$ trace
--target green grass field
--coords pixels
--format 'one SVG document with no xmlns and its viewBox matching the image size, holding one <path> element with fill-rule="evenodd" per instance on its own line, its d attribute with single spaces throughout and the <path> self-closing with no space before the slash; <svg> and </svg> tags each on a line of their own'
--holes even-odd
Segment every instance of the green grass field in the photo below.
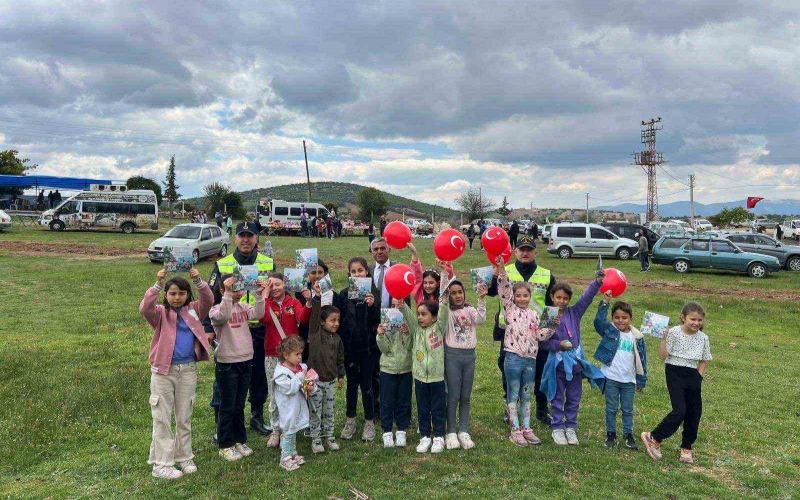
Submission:
<svg viewBox="0 0 800 500">
<path fill-rule="evenodd" d="M 555 447 L 546 429 L 537 423 L 533 429 L 545 442 L 540 447 L 516 448 L 509 442 L 503 420 L 496 343 L 492 342 L 490 323 L 480 329 L 477 376 L 473 399 L 472 435 L 478 445 L 474 450 L 418 455 L 413 451 L 418 437 L 412 432 L 408 449 L 384 451 L 378 443 L 344 442 L 341 452 L 312 456 L 307 438 L 299 439 L 299 450 L 309 461 L 300 471 L 285 473 L 277 467 L 277 451 L 267 449 L 263 438 L 250 434 L 254 455 L 235 464 L 222 462 L 210 438 L 214 424 L 210 406 L 213 364 L 202 363 L 193 422 L 193 442 L 199 473 L 170 483 L 153 479 L 146 463 L 151 431 L 147 353 L 152 332 L 138 313 L 138 303 L 158 270 L 142 253 L 155 234 L 54 233 L 25 227 L 0 235 L 0 401 L 0 495 L 10 497 L 190 497 L 257 496 L 265 498 L 351 498 L 351 486 L 374 498 L 525 497 L 705 498 L 758 497 L 794 498 L 800 494 L 800 442 L 795 435 L 800 414 L 798 380 L 800 376 L 800 328 L 797 321 L 800 275 L 782 272 L 760 281 L 738 275 L 698 272 L 679 277 L 668 267 L 655 266 L 650 274 L 639 274 L 637 262 L 605 261 L 626 272 L 631 286 L 623 297 L 633 305 L 637 325 L 646 309 L 676 317 L 684 301 L 697 300 L 707 308 L 707 327 L 714 356 L 704 382 L 704 410 L 694 467 L 677 463 L 678 438 L 665 442 L 665 459 L 656 464 L 642 452 L 604 449 L 603 395 L 585 388 L 580 420 L 580 447 Z M 347 238 L 334 241 L 273 237 L 278 269 L 294 263 L 294 248 L 317 246 L 338 287 L 344 286 L 345 264 L 350 256 L 367 254 L 367 238 Z M 636 397 L 635 431 L 649 430 L 670 410 L 661 363 L 656 354 L 658 340 L 648 339 L 649 380 L 647 389 Z M 594 259 L 556 260 L 540 249 L 538 262 L 581 290 L 593 275 Z M 455 264 L 462 278 L 469 268 L 488 264 L 482 252 L 476 248 Z M 585 350 L 591 355 L 599 340 L 592 327 L 594 305 L 583 319 Z M 431 239 L 418 241 L 425 265 L 432 263 Z M 337 404 L 337 433 L 342 428 L 344 394 L 340 392 Z M 198 266 L 206 278 L 214 263 L 205 260 Z M 393 260 L 408 261 L 408 251 L 393 252 Z M 111 249 L 112 255 L 96 255 L 97 248 Z M 496 299 L 490 299 L 488 311 L 496 311 Z"/>
</svg>

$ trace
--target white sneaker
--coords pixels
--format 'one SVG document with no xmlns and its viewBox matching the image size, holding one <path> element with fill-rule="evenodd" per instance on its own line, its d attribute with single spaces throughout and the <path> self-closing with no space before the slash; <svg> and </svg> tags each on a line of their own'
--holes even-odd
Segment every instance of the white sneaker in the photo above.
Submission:
<svg viewBox="0 0 800 500">
<path fill-rule="evenodd" d="M 340 437 L 345 440 L 349 440 L 352 439 L 356 431 L 356 418 L 347 418 L 346 422 L 342 430 Z"/>
<path fill-rule="evenodd" d="M 431 453 L 440 453 L 445 449 L 445 445 L 444 438 L 440 437 L 436 437 L 433 439 L 433 443 L 431 447 Z"/>
<path fill-rule="evenodd" d="M 457 435 L 459 441 L 461 446 L 465 450 L 473 449 L 475 445 L 469 433 L 463 432 Z"/>
<path fill-rule="evenodd" d="M 184 475 L 195 473 L 198 469 L 195 463 L 191 459 L 179 463 L 178 466 Z"/>
<path fill-rule="evenodd" d="M 395 446 L 398 447 L 405 447 L 406 445 L 406 432 L 404 431 L 397 431 L 395 437 Z"/>
<path fill-rule="evenodd" d="M 382 434 L 383 443 L 383 447 L 386 448 L 391 448 L 395 447 L 395 444 L 392 432 L 386 432 Z"/>
<path fill-rule="evenodd" d="M 456 433 L 447 433 L 445 441 L 447 450 L 451 450 L 460 448 L 460 444 Z"/>
<path fill-rule="evenodd" d="M 566 439 L 569 445 L 579 445 L 579 443 L 577 435 L 575 429 L 571 428 L 567 428 L 566 430 L 565 428 L 565 433 Z"/>
<path fill-rule="evenodd" d="M 317 454 L 318 453 L 323 453 L 325 450 L 321 439 L 315 439 L 313 440 L 312 441 L 311 448 L 313 453 Z"/>
<path fill-rule="evenodd" d="M 432 442 L 430 437 L 422 437 L 417 447 L 416 448 L 416 452 L 419 453 L 426 453 L 429 451 Z"/>
<path fill-rule="evenodd" d="M 236 443 L 235 446 L 236 451 L 238 451 L 243 457 L 247 457 L 253 454 L 253 451 L 247 444 L 243 443 Z"/>
<path fill-rule="evenodd" d="M 219 450 L 219 454 L 224 460 L 229 461 L 238 461 L 244 457 L 238 452 L 234 446 L 230 446 L 232 447 L 221 449 Z"/>
<path fill-rule="evenodd" d="M 564 446 L 568 444 L 564 429 L 554 429 L 552 432 L 552 436 L 553 440 L 556 445 Z"/>
<path fill-rule="evenodd" d="M 370 420 L 366 420 L 363 427 L 362 436 L 362 440 L 366 442 L 370 442 L 374 440 L 375 436 L 375 426 L 374 421 Z"/>
<path fill-rule="evenodd" d="M 156 478 L 163 479 L 176 479 L 181 478 L 184 474 L 179 470 L 172 466 L 154 466 L 152 472 L 152 476 Z"/>
</svg>

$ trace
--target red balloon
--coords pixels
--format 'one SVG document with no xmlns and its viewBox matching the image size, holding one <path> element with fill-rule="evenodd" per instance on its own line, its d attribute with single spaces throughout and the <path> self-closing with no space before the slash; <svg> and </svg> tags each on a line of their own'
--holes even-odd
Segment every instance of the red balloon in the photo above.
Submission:
<svg viewBox="0 0 800 500">
<path fill-rule="evenodd" d="M 500 255 L 510 242 L 508 235 L 504 230 L 496 226 L 492 226 L 487 228 L 481 238 L 482 245 L 488 255 Z"/>
<path fill-rule="evenodd" d="M 416 283 L 416 278 L 412 270 L 408 265 L 402 264 L 395 264 L 390 267 L 384 278 L 384 283 L 388 292 L 393 298 L 402 300 L 409 296 L 413 290 Z"/>
<path fill-rule="evenodd" d="M 610 290 L 613 297 L 617 297 L 623 294 L 627 286 L 627 280 L 624 273 L 614 268 L 609 268 L 604 270 L 605 274 L 600 290 L 601 294 Z"/>
<path fill-rule="evenodd" d="M 464 253 L 466 246 L 466 241 L 462 233 L 455 229 L 449 228 L 440 232 L 435 239 L 433 247 L 435 255 L 442 261 L 455 261 Z"/>
<path fill-rule="evenodd" d="M 405 248 L 412 239 L 412 233 L 408 226 L 402 222 L 398 221 L 393 221 L 386 226 L 383 232 L 383 236 L 386 240 L 387 244 L 391 247 L 398 250 Z"/>
<path fill-rule="evenodd" d="M 494 264 L 498 256 L 502 257 L 505 265 L 507 265 L 510 261 L 513 254 L 513 251 L 511 247 L 510 243 L 508 243 L 504 251 L 498 255 L 494 255 L 486 252 L 487 257 L 490 263 Z"/>
</svg>

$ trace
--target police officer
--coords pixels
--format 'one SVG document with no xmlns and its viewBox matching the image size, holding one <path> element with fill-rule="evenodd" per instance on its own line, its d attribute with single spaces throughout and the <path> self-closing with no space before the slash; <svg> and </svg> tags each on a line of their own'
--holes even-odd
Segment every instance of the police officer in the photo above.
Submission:
<svg viewBox="0 0 800 500">
<path fill-rule="evenodd" d="M 556 282 L 555 278 L 549 270 L 537 265 L 536 260 L 536 239 L 528 235 L 524 235 L 519 238 L 515 252 L 516 261 L 507 265 L 505 269 L 511 282 L 528 282 L 531 286 L 531 306 L 541 312 L 546 305 L 552 306 L 551 291 Z M 548 353 L 540 344 L 536 361 L 535 384 L 536 418 L 546 425 L 551 425 L 545 394 L 540 391 L 540 386 L 543 369 L 547 359 Z M 505 353 L 501 342 L 498 364 L 501 372 L 505 402 L 506 381 L 503 369 Z M 497 277 L 495 275 L 487 295 L 497 296 Z M 502 314 L 498 316 L 500 322 L 499 326 L 504 327 L 504 320 Z"/>
<path fill-rule="evenodd" d="M 258 252 L 258 236 L 262 227 L 256 222 L 243 221 L 236 226 L 235 248 L 234 252 L 217 261 L 214 269 L 208 282 L 214 293 L 216 304 L 222 300 L 220 275 L 232 273 L 238 265 L 256 265 L 260 275 L 267 274 L 272 271 L 274 266 L 272 258 Z M 250 428 L 263 435 L 267 435 L 272 431 L 264 424 L 263 415 L 263 409 L 267 396 L 267 384 L 264 361 L 265 353 L 265 328 L 259 321 L 252 321 L 249 326 L 252 337 L 254 352 L 252 363 L 251 383 L 249 390 L 249 400 L 251 409 Z M 215 382 L 211 405 L 217 414 L 219 404 L 219 391 Z M 255 296 L 247 291 L 240 301 L 253 305 L 255 301 Z"/>
</svg>

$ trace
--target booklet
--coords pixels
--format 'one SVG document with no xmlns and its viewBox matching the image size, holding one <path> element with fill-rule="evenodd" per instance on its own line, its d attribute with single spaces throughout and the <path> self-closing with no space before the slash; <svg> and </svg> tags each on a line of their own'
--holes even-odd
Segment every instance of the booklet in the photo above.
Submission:
<svg viewBox="0 0 800 500">
<path fill-rule="evenodd" d="M 452 278 L 442 285 L 440 285 L 439 292 L 439 300 L 443 299 L 442 298 L 449 290 L 450 285 L 457 279 L 454 275 Z"/>
<path fill-rule="evenodd" d="M 318 281 L 321 293 L 324 294 L 329 291 L 333 289 L 333 285 L 330 277 L 327 273 L 325 276 Z"/>
<path fill-rule="evenodd" d="M 368 277 L 348 277 L 348 299 L 353 299 L 361 301 L 365 300 L 367 294 L 371 293 L 372 283 L 372 279 Z"/>
<path fill-rule="evenodd" d="M 306 274 L 305 269 L 293 268 L 284 268 L 285 286 L 285 290 L 287 294 L 292 294 L 300 292 L 306 288 Z"/>
<path fill-rule="evenodd" d="M 270 258 L 274 258 L 274 252 L 271 241 L 267 240 L 269 241 L 265 241 L 263 246 L 260 250 L 260 253 Z"/>
<path fill-rule="evenodd" d="M 406 324 L 405 320 L 401 311 L 396 308 L 381 308 L 381 324 L 385 325 L 386 335 L 392 336 L 401 333 L 401 327 Z"/>
<path fill-rule="evenodd" d="M 643 322 L 641 328 L 641 333 L 643 334 L 652 336 L 658 338 L 663 338 L 668 329 L 669 321 L 669 317 L 654 312 L 646 311 L 643 318 Z"/>
<path fill-rule="evenodd" d="M 296 267 L 305 270 L 306 274 L 311 270 L 316 269 L 318 262 L 318 253 L 317 248 L 309 248 L 307 249 L 300 249 L 296 250 Z"/>
<path fill-rule="evenodd" d="M 539 328 L 555 328 L 555 321 L 558 316 L 559 312 L 559 308 L 555 306 L 545 306 L 540 317 Z"/>
<path fill-rule="evenodd" d="M 484 284 L 488 290 L 491 285 L 493 277 L 493 266 L 485 266 L 487 267 L 476 268 L 470 270 L 470 275 L 472 280 L 473 288 L 477 293 L 477 289 L 480 284 Z"/>
<path fill-rule="evenodd" d="M 234 281 L 232 289 L 234 291 L 245 291 L 254 292 L 257 288 L 259 277 L 258 267 L 255 265 L 240 265 L 235 268 L 233 273 Z"/>
<path fill-rule="evenodd" d="M 163 257 L 164 267 L 167 272 L 189 272 L 192 268 L 194 262 L 194 258 L 192 253 L 192 249 L 187 247 L 164 247 L 163 252 Z"/>
</svg>

